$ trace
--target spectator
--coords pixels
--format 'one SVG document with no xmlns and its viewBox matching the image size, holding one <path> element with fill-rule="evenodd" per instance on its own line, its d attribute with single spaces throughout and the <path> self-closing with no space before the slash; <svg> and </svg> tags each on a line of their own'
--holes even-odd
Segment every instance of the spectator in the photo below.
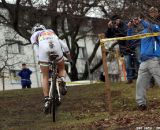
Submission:
<svg viewBox="0 0 160 130">
<path fill-rule="evenodd" d="M 141 62 L 140 67 L 138 73 L 138 77 L 136 85 L 136 101 L 138 105 L 138 109 L 143 111 L 147 109 L 146 96 L 146 89 L 149 87 L 150 83 L 151 77 L 154 77 L 155 80 L 158 84 L 160 87 L 160 77 L 159 79 L 160 73 L 160 36 L 156 36 L 158 37 L 149 37 L 141 39 Z M 139 22 L 140 23 L 142 24 L 144 28 L 142 32 L 143 34 L 148 33 L 152 31 L 153 32 L 159 32 L 160 30 L 160 26 L 154 23 L 149 22 L 140 18 L 139 19 L 138 18 Z M 149 15 L 152 16 L 153 16 L 153 12 L 151 13 L 149 9 Z"/>
<path fill-rule="evenodd" d="M 160 22 L 160 15 L 157 8 L 153 7 L 152 6 L 149 10 L 149 15 L 151 19 L 154 23 L 159 24 Z"/>
<path fill-rule="evenodd" d="M 111 19 L 108 24 L 108 28 L 105 34 L 105 36 L 109 38 L 118 37 L 122 37 L 127 35 L 127 26 L 121 19 L 118 15 L 114 15 Z M 133 51 L 132 50 L 128 44 L 127 45 L 127 41 L 118 41 L 120 52 L 121 56 L 124 56 L 126 69 L 127 75 L 127 84 L 129 84 L 133 82 L 134 75 L 132 69 L 131 63 L 131 59 L 130 56 L 131 56 Z"/>
<path fill-rule="evenodd" d="M 105 77 L 104 72 L 100 72 L 99 80 L 103 82 L 105 82 Z"/>
<path fill-rule="evenodd" d="M 107 66 L 108 66 L 108 72 L 109 78 L 111 82 L 118 82 L 119 80 L 119 76 L 118 65 L 114 51 L 113 53 L 112 51 L 109 55 Z"/>
<path fill-rule="evenodd" d="M 134 77 L 135 79 L 137 78 L 139 66 L 141 61 L 140 60 L 140 39 L 138 40 L 131 40 L 127 41 L 128 43 L 128 44 L 132 50 L 132 55 L 130 55 L 130 59 L 133 59 L 131 60 L 132 62 L 131 64 L 132 66 L 133 67 L 131 71 L 134 71 L 131 73 L 134 73 Z M 143 29 L 142 28 L 141 26 L 137 26 L 139 25 L 139 21 L 137 17 L 134 17 L 130 22 L 129 20 L 127 34 L 128 36 L 135 35 L 141 32 L 139 31 Z"/>
<path fill-rule="evenodd" d="M 108 23 L 108 28 L 106 32 L 105 31 L 105 35 L 107 38 L 120 37 L 126 36 L 127 32 L 126 28 L 127 28 L 126 24 L 122 21 L 118 15 L 114 15 Z M 126 53 L 127 49 L 126 46 L 127 46 L 125 42 L 123 41 L 119 41 L 120 53 L 122 55 L 126 54 L 127 52 Z"/>
<path fill-rule="evenodd" d="M 25 63 L 22 64 L 22 70 L 17 74 L 21 77 L 21 81 L 22 89 L 29 88 L 31 88 L 31 83 L 30 76 L 32 73 L 32 71 L 28 68 L 27 68 Z"/>
<path fill-rule="evenodd" d="M 134 77 L 137 77 L 138 73 L 139 66 L 141 62 L 140 57 L 140 48 L 139 44 L 140 42 L 140 38 L 139 40 L 131 41 L 127 42 L 130 43 L 130 46 L 135 46 L 136 48 L 135 50 L 136 54 L 135 52 L 136 56 L 132 59 L 134 60 L 134 65 L 136 66 L 134 66 L 136 73 L 135 72 L 136 76 Z M 141 27 L 137 26 L 139 23 L 139 21 L 137 17 L 133 18 L 128 24 L 128 30 L 127 35 L 129 36 L 137 34 L 140 32 Z M 155 81 L 153 77 L 152 77 L 150 81 L 150 85 L 152 88 L 155 84 Z"/>
</svg>

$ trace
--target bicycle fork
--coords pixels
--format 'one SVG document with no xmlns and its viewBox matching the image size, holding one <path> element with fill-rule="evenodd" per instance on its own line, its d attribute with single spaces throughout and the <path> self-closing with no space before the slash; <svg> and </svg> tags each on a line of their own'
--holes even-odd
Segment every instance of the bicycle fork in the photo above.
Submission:
<svg viewBox="0 0 160 130">
<path fill-rule="evenodd" d="M 58 80 L 57 82 L 56 80 L 56 84 L 58 96 L 58 100 L 61 101 L 60 91 L 59 86 Z"/>
<path fill-rule="evenodd" d="M 59 84 L 57 80 L 56 83 L 56 87 L 58 88 L 56 88 L 58 96 L 58 100 L 61 101 L 60 91 L 59 86 Z M 53 85 L 52 80 L 51 83 L 49 91 L 49 99 L 52 99 L 53 97 L 52 93 Z"/>
</svg>

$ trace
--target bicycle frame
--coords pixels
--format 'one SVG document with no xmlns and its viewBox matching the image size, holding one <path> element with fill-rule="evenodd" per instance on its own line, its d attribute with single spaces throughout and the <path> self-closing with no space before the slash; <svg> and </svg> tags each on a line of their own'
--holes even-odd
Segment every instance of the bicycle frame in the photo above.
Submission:
<svg viewBox="0 0 160 130">
<path fill-rule="evenodd" d="M 52 70 L 51 79 L 51 83 L 49 91 L 50 107 L 50 113 L 52 113 L 53 122 L 55 122 L 56 118 L 56 112 L 57 104 L 57 100 L 59 101 L 61 100 L 59 88 L 59 84 L 57 80 L 57 74 L 58 76 L 57 71 L 57 65 L 55 59 L 56 59 L 56 55 L 52 55 L 50 54 L 51 57 L 50 60 L 51 61 L 50 64 Z"/>
<path fill-rule="evenodd" d="M 55 67 L 51 68 L 55 70 L 52 71 L 51 79 L 52 78 L 50 87 L 49 92 L 49 98 L 52 99 L 53 97 L 53 81 L 54 83 L 53 78 L 54 77 L 53 73 L 56 74 L 56 78 L 57 76 L 57 70 L 56 65 L 54 65 Z M 57 77 L 56 80 L 56 89 L 58 93 L 58 97 L 59 101 L 61 100 L 60 89 L 59 88 L 59 84 L 57 80 Z M 54 64 L 55 64 L 55 63 L 54 62 Z"/>
</svg>

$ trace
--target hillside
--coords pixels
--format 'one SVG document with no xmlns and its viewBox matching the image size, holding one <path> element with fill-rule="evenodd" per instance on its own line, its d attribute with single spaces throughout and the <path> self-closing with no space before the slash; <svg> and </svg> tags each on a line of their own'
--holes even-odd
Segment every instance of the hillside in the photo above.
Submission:
<svg viewBox="0 0 160 130">
<path fill-rule="evenodd" d="M 67 95 L 63 99 L 63 104 L 59 107 L 58 112 L 57 122 L 53 123 L 50 115 L 47 116 L 42 113 L 42 92 L 41 88 L 25 90 L 13 90 L 2 92 L 0 92 L 0 130 L 135 130 L 141 127 L 145 128 L 150 127 L 156 130 L 160 125 L 160 92 L 159 88 L 155 87 L 149 89 L 148 94 L 149 107 L 147 111 L 143 112 L 137 111 L 134 97 L 135 93 L 135 84 L 129 85 L 123 84 L 125 83 L 112 84 L 112 98 L 113 114 L 114 115 L 110 116 L 105 109 L 105 95 L 104 97 L 105 88 L 103 83 L 98 84 L 83 86 L 75 86 L 69 87 L 69 91 Z"/>
</svg>

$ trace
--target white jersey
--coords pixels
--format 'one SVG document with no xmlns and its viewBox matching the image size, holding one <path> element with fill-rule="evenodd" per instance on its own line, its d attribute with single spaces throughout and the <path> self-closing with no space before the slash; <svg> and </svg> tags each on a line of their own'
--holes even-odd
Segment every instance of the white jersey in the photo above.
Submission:
<svg viewBox="0 0 160 130">
<path fill-rule="evenodd" d="M 30 39 L 32 44 L 37 45 L 35 50 L 38 57 L 39 61 L 46 62 L 50 61 L 49 60 L 49 55 L 48 57 L 49 52 L 53 52 L 56 55 L 58 55 L 57 60 L 59 60 L 63 58 L 63 50 L 65 53 L 69 53 L 69 50 L 67 44 L 58 38 L 58 37 L 54 32 L 54 31 L 50 29 L 48 29 L 44 30 L 38 31 L 34 33 L 33 34 Z"/>
</svg>

